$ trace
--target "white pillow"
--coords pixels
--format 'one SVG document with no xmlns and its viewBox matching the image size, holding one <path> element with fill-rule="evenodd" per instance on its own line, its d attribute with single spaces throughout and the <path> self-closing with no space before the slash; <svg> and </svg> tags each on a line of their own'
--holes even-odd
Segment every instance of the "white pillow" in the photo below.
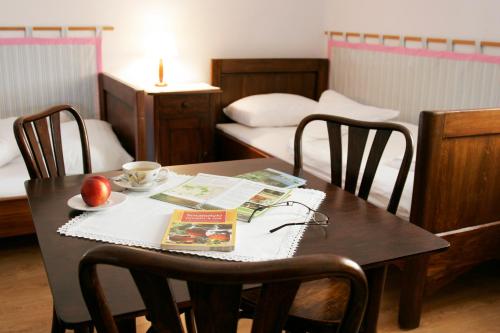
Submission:
<svg viewBox="0 0 500 333">
<path fill-rule="evenodd" d="M 20 155 L 20 151 L 16 142 L 13 130 L 13 124 L 17 117 L 12 117 L 10 118 L 0 119 L 0 167 L 7 164 L 15 158 Z"/>
<path fill-rule="evenodd" d="M 104 121 L 95 119 L 86 119 L 85 123 L 89 140 L 92 169 L 93 172 L 100 172 L 121 169 L 122 165 L 134 159 L 124 150 L 112 129 L 110 124 Z M 63 151 L 66 173 L 69 174 L 78 174 L 83 173 L 82 154 L 81 146 L 78 128 L 75 121 L 61 123 L 61 132 L 63 147 Z"/>
<path fill-rule="evenodd" d="M 299 95 L 279 93 L 255 95 L 242 98 L 232 103 L 223 110 L 227 116 L 238 123 L 252 127 L 272 127 L 295 126 L 306 116 L 314 112 L 318 103 L 311 99 Z"/>
<path fill-rule="evenodd" d="M 357 120 L 377 122 L 378 121 L 386 121 L 395 118 L 399 116 L 400 111 L 361 104 L 333 90 L 328 90 L 324 92 L 323 91 L 316 109 L 314 113 L 331 115 L 343 117 Z M 324 139 L 328 138 L 328 135 L 325 122 L 321 121 L 313 121 L 307 125 L 303 135 L 313 138 L 320 139 Z"/>
</svg>

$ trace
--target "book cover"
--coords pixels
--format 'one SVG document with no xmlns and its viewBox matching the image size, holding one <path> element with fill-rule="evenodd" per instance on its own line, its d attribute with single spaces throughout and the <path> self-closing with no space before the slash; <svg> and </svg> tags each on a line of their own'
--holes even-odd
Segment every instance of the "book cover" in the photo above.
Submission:
<svg viewBox="0 0 500 333">
<path fill-rule="evenodd" d="M 306 180 L 280 171 L 269 168 L 265 169 L 251 172 L 236 176 L 237 178 L 241 178 L 249 180 L 256 182 L 265 184 L 276 187 L 289 189 L 298 187 L 306 184 Z"/>
<path fill-rule="evenodd" d="M 237 213 L 236 209 L 230 209 L 228 210 L 175 210 L 171 216 L 170 221 L 163 237 L 161 244 L 161 248 L 165 250 L 182 250 L 205 251 L 234 251 L 236 231 L 236 223 Z"/>
</svg>

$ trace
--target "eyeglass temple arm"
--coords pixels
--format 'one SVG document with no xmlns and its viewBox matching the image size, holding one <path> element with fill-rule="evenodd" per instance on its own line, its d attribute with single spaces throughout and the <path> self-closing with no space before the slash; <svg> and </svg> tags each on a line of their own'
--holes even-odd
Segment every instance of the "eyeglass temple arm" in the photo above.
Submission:
<svg viewBox="0 0 500 333">
<path fill-rule="evenodd" d="M 291 206 L 292 203 L 296 203 L 293 201 L 288 201 L 284 202 L 279 202 L 271 205 L 258 207 L 259 208 L 254 209 L 252 213 L 249 217 L 247 222 L 250 222 L 257 211 L 264 210 L 270 208 L 282 206 Z M 309 209 L 310 208 L 304 205 L 306 207 Z M 299 204 L 301 204 L 300 202 Z"/>
<path fill-rule="evenodd" d="M 299 225 L 304 225 L 308 223 L 306 222 L 300 222 L 296 223 L 287 223 L 279 226 L 268 231 L 271 233 L 272 233 L 279 230 L 284 227 L 288 226 Z"/>
</svg>

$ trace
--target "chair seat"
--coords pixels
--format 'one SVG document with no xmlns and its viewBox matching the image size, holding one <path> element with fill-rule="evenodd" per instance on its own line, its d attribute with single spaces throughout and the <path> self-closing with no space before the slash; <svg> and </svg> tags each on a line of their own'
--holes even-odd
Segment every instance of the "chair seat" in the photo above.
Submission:
<svg viewBox="0 0 500 333">
<path fill-rule="evenodd" d="M 343 317 L 346 308 L 350 293 L 350 286 L 347 280 L 339 278 L 328 278 L 304 283 L 301 285 L 289 312 L 289 320 L 292 327 L 297 319 L 316 322 L 326 324 L 338 325 Z M 246 306 L 254 307 L 258 301 L 260 293 L 260 288 L 253 288 L 244 291 L 242 295 L 242 305 L 244 312 Z"/>
</svg>

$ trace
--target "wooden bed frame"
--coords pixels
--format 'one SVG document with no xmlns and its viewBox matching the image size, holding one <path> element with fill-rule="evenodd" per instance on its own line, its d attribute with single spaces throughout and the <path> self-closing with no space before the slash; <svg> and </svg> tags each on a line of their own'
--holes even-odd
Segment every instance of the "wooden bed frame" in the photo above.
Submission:
<svg viewBox="0 0 500 333">
<path fill-rule="evenodd" d="M 98 78 L 99 82 L 100 118 L 111 123 L 112 127 L 120 141 L 129 154 L 137 159 L 145 159 L 147 152 L 146 146 L 145 119 L 146 119 L 144 105 L 145 91 L 134 88 L 107 74 L 100 73 Z M 31 217 L 30 209 L 25 196 L 18 196 L 9 198 L 0 198 L 0 238 L 30 234 L 35 232 Z"/>
<path fill-rule="evenodd" d="M 478 263 L 500 257 L 500 108 L 487 110 L 428 112 L 421 112 L 420 119 L 417 157 L 410 221 L 448 240 L 452 244 L 448 251 L 428 257 L 411 259 L 406 264 L 403 275 L 400 308 L 400 325 L 404 328 L 416 328 L 419 324 L 422 302 L 424 293 L 432 293 Z M 295 82 L 295 89 L 290 89 L 289 82 L 282 77 L 298 75 L 301 60 L 256 59 L 248 60 L 213 60 L 212 73 L 212 83 L 222 88 L 218 110 L 218 122 L 228 122 L 221 109 L 239 98 L 258 93 L 281 92 L 290 92 L 318 99 L 322 91 L 327 89 L 328 64 L 326 59 L 317 59 L 307 63 L 315 74 L 306 75 L 310 81 L 302 86 Z M 269 155 L 217 129 L 217 157 L 222 160 L 263 157 L 269 157 Z"/>
<path fill-rule="evenodd" d="M 215 118 L 217 123 L 233 122 L 221 111 L 224 107 L 241 98 L 251 95 L 269 93 L 288 93 L 295 94 L 318 100 L 322 92 L 328 89 L 328 83 L 329 63 L 328 59 L 212 59 L 212 85 L 220 87 L 223 92 L 216 101 L 216 111 Z M 215 155 L 217 160 L 224 160 L 268 157 L 272 156 L 233 137 L 219 130 L 215 130 Z"/>
<path fill-rule="evenodd" d="M 415 224 L 440 236 L 450 242 L 450 248 L 445 252 L 433 255 L 429 258 L 417 258 L 407 262 L 403 279 L 401 297 L 400 321 L 405 329 L 418 327 L 423 294 L 432 293 L 481 262 L 500 259 L 500 109 L 483 109 L 477 110 L 421 112 L 420 119 L 415 174 L 410 221 Z"/>
</svg>

